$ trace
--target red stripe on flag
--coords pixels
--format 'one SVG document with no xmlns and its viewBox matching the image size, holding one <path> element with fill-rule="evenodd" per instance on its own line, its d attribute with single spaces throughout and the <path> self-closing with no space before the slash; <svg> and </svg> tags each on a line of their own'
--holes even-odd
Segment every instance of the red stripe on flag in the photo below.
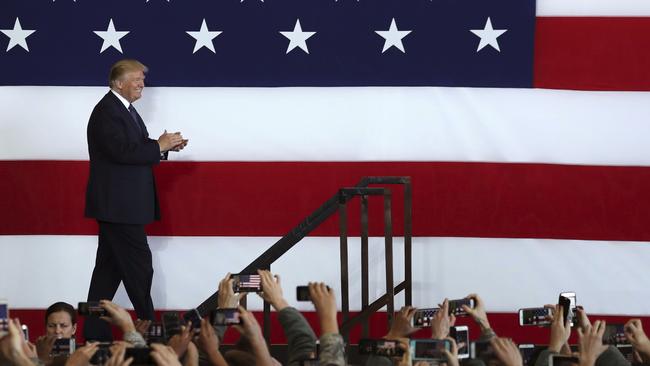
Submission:
<svg viewBox="0 0 650 366">
<path fill-rule="evenodd" d="M 401 162 L 167 162 L 156 168 L 157 184 L 162 207 L 163 220 L 148 227 L 149 235 L 206 236 L 282 236 L 329 198 L 341 187 L 354 185 L 364 176 L 411 176 L 413 184 L 413 232 L 415 236 L 436 236 L 542 238 L 643 241 L 650 241 L 650 167 L 578 166 L 534 164 Z M 1 161 L 0 166 L 1 188 L 4 193 L 0 215 L 0 234 L 96 234 L 95 221 L 83 218 L 84 195 L 88 168 L 88 162 L 72 161 Z M 371 235 L 383 236 L 382 200 L 375 196 L 370 202 Z M 402 188 L 393 187 L 395 234 L 402 234 Z M 338 219 L 332 217 L 311 235 L 338 236 Z M 350 205 L 350 235 L 358 235 L 358 203 Z"/>
<path fill-rule="evenodd" d="M 534 87 L 559 89 L 604 90 L 650 91 L 650 73 L 647 68 L 650 63 L 650 17 L 538 17 L 536 23 L 534 73 Z"/>
</svg>

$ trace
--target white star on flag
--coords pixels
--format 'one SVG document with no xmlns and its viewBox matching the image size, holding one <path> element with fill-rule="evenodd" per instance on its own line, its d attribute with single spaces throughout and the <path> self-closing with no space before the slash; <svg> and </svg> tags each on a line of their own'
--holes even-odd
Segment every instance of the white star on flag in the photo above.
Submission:
<svg viewBox="0 0 650 366">
<path fill-rule="evenodd" d="M 4 29 L 0 30 L 3 33 L 10 38 L 8 46 L 6 50 L 7 52 L 15 46 L 17 45 L 21 46 L 24 50 L 29 51 L 26 38 L 36 31 L 34 30 L 23 30 L 18 17 L 17 16 L 13 29 Z"/>
<path fill-rule="evenodd" d="M 378 34 L 385 39 L 385 41 L 382 52 L 383 53 L 388 49 L 393 46 L 405 53 L 405 50 L 402 41 L 403 38 L 411 32 L 411 30 L 405 31 L 401 31 L 397 29 L 395 18 L 393 18 L 390 26 L 388 31 L 374 31 Z"/>
<path fill-rule="evenodd" d="M 312 36 L 317 32 L 303 32 L 300 23 L 298 18 L 294 27 L 293 31 L 280 31 L 281 34 L 290 40 L 288 48 L 286 52 L 287 54 L 295 48 L 299 47 L 309 55 L 309 52 L 306 44 L 306 40 Z"/>
<path fill-rule="evenodd" d="M 100 53 L 104 52 L 108 47 L 113 47 L 121 53 L 123 53 L 121 48 L 120 39 L 127 35 L 130 31 L 116 31 L 111 17 L 108 27 L 106 31 L 94 31 L 94 33 L 103 39 L 102 49 L 101 47 Z"/>
<path fill-rule="evenodd" d="M 507 29 L 493 29 L 490 17 L 488 17 L 485 25 L 484 29 L 469 30 L 481 39 L 476 52 L 478 52 L 483 48 L 488 45 L 492 46 L 495 49 L 500 52 L 500 49 L 498 43 L 497 38 L 507 31 Z"/>
<path fill-rule="evenodd" d="M 216 53 L 212 40 L 222 33 L 222 31 L 209 31 L 204 17 L 201 27 L 199 31 L 186 31 L 186 33 L 193 37 L 196 41 L 193 53 L 195 53 L 204 46 L 214 53 Z"/>
</svg>

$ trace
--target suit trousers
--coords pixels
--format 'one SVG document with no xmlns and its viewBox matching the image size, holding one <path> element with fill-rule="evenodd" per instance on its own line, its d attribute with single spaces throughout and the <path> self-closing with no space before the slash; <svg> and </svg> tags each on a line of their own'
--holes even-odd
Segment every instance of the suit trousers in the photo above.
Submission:
<svg viewBox="0 0 650 366">
<path fill-rule="evenodd" d="M 141 319 L 154 320 L 154 309 L 151 294 L 152 280 L 153 276 L 152 255 L 147 240 L 144 225 L 111 223 L 98 220 L 99 225 L 98 246 L 95 265 L 92 276 L 88 297 L 88 301 L 112 300 L 121 282 L 123 282 L 128 296 L 134 307 L 137 317 Z M 88 324 L 91 329 L 84 329 L 84 333 L 87 338 L 100 340 L 106 337 L 107 327 L 94 319 L 90 319 L 92 324 Z"/>
</svg>

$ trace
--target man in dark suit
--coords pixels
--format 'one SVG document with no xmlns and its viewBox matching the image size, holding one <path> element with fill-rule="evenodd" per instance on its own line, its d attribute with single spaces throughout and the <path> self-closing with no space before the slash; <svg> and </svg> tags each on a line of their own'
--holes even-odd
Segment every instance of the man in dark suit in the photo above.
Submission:
<svg viewBox="0 0 650 366">
<path fill-rule="evenodd" d="M 98 248 L 87 301 L 112 300 L 122 280 L 139 319 L 154 320 L 154 309 L 150 293 L 153 275 L 152 256 L 148 244 L 144 226 L 160 217 L 152 166 L 160 162 L 162 156 L 169 151 L 180 151 L 187 143 L 179 132 L 171 133 L 164 132 L 158 140 L 150 139 L 146 126 L 132 104 L 141 97 L 147 67 L 135 60 L 120 60 L 111 69 L 109 78 L 110 90 L 95 107 L 90 117 L 87 129 L 87 136 L 90 161 L 90 171 L 86 194 L 85 216 L 95 218 L 99 225 Z M 95 324 L 85 329 L 86 338 L 104 338 L 107 327 Z M 96 332 L 91 329 L 106 328 Z"/>
</svg>

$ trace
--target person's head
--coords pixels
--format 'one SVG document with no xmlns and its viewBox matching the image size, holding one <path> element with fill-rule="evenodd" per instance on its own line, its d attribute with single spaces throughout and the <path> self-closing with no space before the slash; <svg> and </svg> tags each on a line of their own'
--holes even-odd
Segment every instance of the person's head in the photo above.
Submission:
<svg viewBox="0 0 650 366">
<path fill-rule="evenodd" d="M 141 97 L 142 91 L 144 87 L 145 74 L 148 70 L 148 68 L 137 60 L 127 59 L 116 62 L 111 68 L 109 78 L 109 84 L 110 88 L 118 93 L 131 103 L 137 100 Z"/>
<path fill-rule="evenodd" d="M 46 335 L 55 335 L 59 338 L 73 338 L 76 331 L 76 312 L 73 306 L 64 302 L 58 302 L 51 305 L 46 311 L 45 317 L 46 329 Z"/>
</svg>

